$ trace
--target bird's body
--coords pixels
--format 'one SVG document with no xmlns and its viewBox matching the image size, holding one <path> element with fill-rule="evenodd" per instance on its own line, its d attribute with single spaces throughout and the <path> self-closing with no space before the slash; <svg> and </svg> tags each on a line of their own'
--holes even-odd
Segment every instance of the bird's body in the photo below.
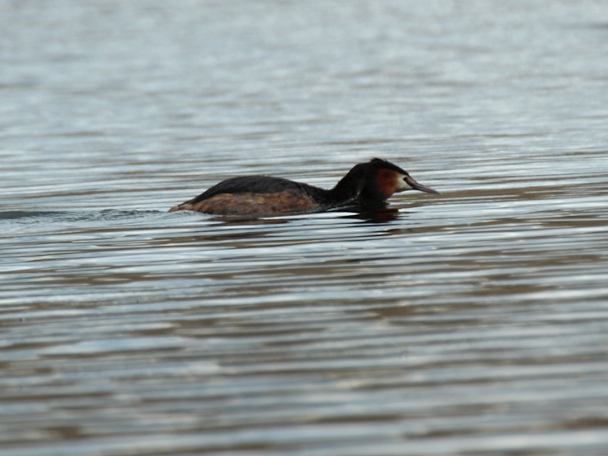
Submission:
<svg viewBox="0 0 608 456">
<path fill-rule="evenodd" d="M 247 176 L 230 178 L 215 185 L 197 197 L 171 208 L 170 211 L 189 210 L 218 215 L 272 215 L 306 213 L 324 211 L 351 206 L 360 209 L 384 206 L 386 201 L 393 193 L 411 189 L 415 189 L 429 193 L 439 193 L 434 190 L 417 183 L 406 171 L 385 160 L 374 159 L 369 162 L 356 165 L 330 191 L 320 188 L 282 178 L 267 176 Z"/>
</svg>

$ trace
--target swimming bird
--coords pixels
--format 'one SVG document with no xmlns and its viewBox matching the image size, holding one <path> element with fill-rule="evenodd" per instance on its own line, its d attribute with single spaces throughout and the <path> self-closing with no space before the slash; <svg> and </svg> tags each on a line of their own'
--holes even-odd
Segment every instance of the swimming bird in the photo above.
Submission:
<svg viewBox="0 0 608 456">
<path fill-rule="evenodd" d="M 188 210 L 220 215 L 255 215 L 259 216 L 318 212 L 351 207 L 357 210 L 378 209 L 386 206 L 386 201 L 395 193 L 412 189 L 433 194 L 440 193 L 417 182 L 403 169 L 385 160 L 375 158 L 368 162 L 355 165 L 332 189 L 328 190 L 278 177 L 254 175 L 230 178 L 213 186 L 198 196 L 185 202 L 172 207 L 168 212 Z"/>
</svg>

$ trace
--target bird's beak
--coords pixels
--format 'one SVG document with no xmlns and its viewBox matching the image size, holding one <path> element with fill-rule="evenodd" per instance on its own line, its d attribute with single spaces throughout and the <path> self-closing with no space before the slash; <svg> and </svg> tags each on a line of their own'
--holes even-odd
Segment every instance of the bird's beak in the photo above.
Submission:
<svg viewBox="0 0 608 456">
<path fill-rule="evenodd" d="M 413 189 L 432 194 L 439 194 L 441 193 L 431 188 L 425 186 L 421 184 L 414 180 L 411 176 L 407 175 L 408 176 L 404 176 L 404 179 L 407 184 Z"/>
</svg>

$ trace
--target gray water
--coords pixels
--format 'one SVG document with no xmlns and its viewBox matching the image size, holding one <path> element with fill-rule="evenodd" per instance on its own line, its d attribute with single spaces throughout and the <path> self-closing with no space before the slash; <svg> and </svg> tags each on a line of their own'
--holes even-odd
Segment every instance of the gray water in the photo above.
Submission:
<svg viewBox="0 0 608 456">
<path fill-rule="evenodd" d="M 242 455 L 604 455 L 608 452 L 608 7 L 604 1 L 414 1 L 288 2 L 132 1 L 0 1 L 0 454 L 13 455 L 237 454 Z M 389 213 L 362 215 L 344 212 L 235 221 L 168 209 L 229 176 L 264 173 L 330 187 L 355 164 L 377 156 L 393 161 L 442 196 L 410 192 L 393 196 Z"/>
</svg>

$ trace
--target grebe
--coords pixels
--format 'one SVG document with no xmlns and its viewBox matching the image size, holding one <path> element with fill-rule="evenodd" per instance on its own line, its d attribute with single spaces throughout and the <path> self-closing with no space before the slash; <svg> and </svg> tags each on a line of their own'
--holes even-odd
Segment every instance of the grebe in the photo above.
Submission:
<svg viewBox="0 0 608 456">
<path fill-rule="evenodd" d="M 416 182 L 405 170 L 385 160 L 374 158 L 370 162 L 357 164 L 331 190 L 327 190 L 282 178 L 267 176 L 252 176 L 236 177 L 225 180 L 210 188 L 197 197 L 172 207 L 169 211 L 188 210 L 220 215 L 268 215 L 309 213 L 341 208 L 353 207 L 358 210 L 378 209 L 386 206 L 386 200 L 394 193 L 412 189 L 434 194 L 439 192 Z"/>
</svg>

